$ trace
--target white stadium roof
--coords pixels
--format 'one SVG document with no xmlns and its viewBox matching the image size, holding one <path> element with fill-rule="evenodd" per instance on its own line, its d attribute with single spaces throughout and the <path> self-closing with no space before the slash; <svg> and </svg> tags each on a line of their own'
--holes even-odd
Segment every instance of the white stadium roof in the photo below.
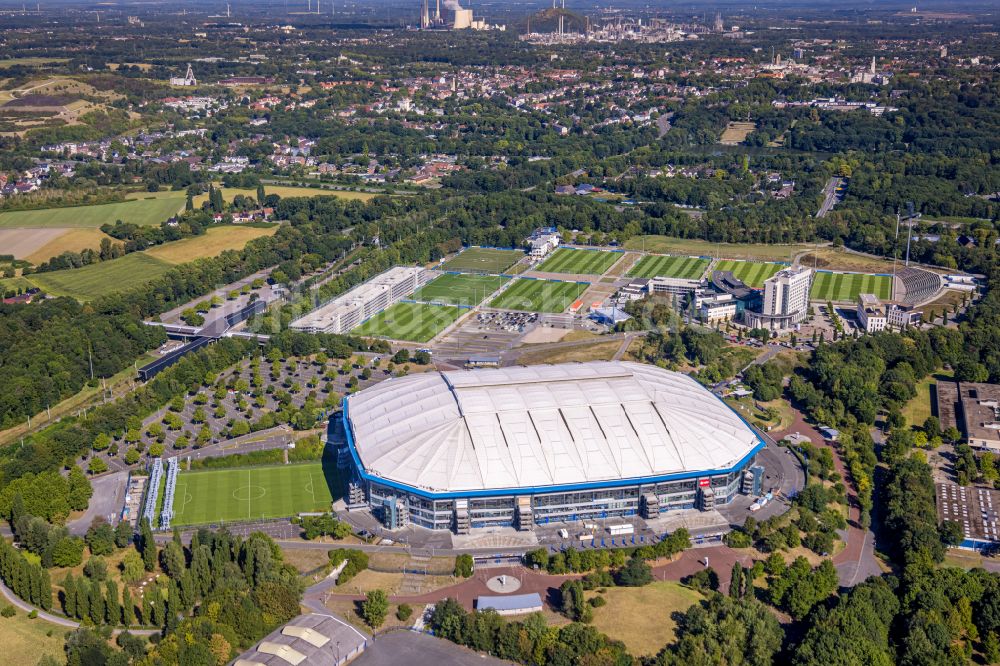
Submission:
<svg viewBox="0 0 1000 666">
<path fill-rule="evenodd" d="M 754 433 L 732 410 L 690 377 L 653 366 L 626 362 L 592 362 L 586 363 L 427 373 L 387 380 L 348 398 L 348 414 L 355 448 L 367 475 L 437 494 L 442 493 L 599 484 L 637 478 L 730 469 L 751 453 L 760 442 Z"/>
</svg>

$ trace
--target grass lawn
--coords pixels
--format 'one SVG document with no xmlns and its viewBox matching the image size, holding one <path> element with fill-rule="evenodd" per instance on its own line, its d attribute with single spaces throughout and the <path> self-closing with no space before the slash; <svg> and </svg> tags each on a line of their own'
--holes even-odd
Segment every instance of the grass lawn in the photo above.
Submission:
<svg viewBox="0 0 1000 666">
<path fill-rule="evenodd" d="M 622 641 L 632 655 L 653 655 L 665 645 L 673 641 L 676 624 L 670 616 L 676 611 L 682 612 L 703 599 L 702 595 L 677 583 L 666 581 L 656 581 L 644 587 L 609 587 L 604 594 L 587 593 L 587 597 L 602 596 L 608 601 L 605 606 L 594 608 L 592 627 L 614 639 Z"/>
<path fill-rule="evenodd" d="M 17 609 L 16 615 L 9 618 L 0 617 L 0 643 L 3 647 L 4 656 L 3 662 L 11 665 L 24 664 L 37 664 L 44 654 L 53 657 L 58 664 L 65 662 L 64 643 L 64 635 L 71 630 L 38 618 L 33 620 L 28 618 L 26 612 Z M 7 605 L 5 598 L 1 604 Z"/>
<path fill-rule="evenodd" d="M 502 273 L 525 256 L 524 252 L 517 250 L 508 250 L 489 248 L 471 247 L 461 252 L 440 266 L 441 270 L 447 271 L 470 272 L 497 274 Z"/>
<path fill-rule="evenodd" d="M 106 223 L 113 224 L 117 220 L 142 226 L 153 226 L 158 225 L 180 211 L 185 206 L 184 192 L 176 192 L 178 196 L 131 200 L 122 202 L 96 205 L 21 211 L 11 211 L 0 213 L 0 227 L 43 228 L 51 227 L 82 228 L 97 228 Z"/>
<path fill-rule="evenodd" d="M 301 512 L 330 511 L 333 493 L 321 462 L 251 468 L 214 470 L 192 472 L 182 471 L 178 476 L 174 502 L 174 525 L 189 525 L 292 516 Z"/>
<path fill-rule="evenodd" d="M 157 246 L 145 251 L 149 256 L 174 264 L 184 263 L 202 258 L 215 256 L 226 250 L 240 250 L 252 239 L 275 234 L 279 225 L 267 227 L 255 227 L 239 225 L 211 226 L 204 235 L 187 238 Z"/>
<path fill-rule="evenodd" d="M 859 254 L 850 253 L 842 249 L 830 247 L 825 247 L 812 250 L 800 258 L 800 263 L 804 266 L 820 269 L 866 273 L 891 273 L 893 261 Z"/>
<path fill-rule="evenodd" d="M 457 305 L 477 305 L 509 280 L 507 278 L 491 275 L 457 274 L 449 274 L 442 275 L 419 289 L 411 296 L 412 300 Z"/>
<path fill-rule="evenodd" d="M 136 252 L 117 259 L 93 264 L 79 268 L 30 275 L 30 281 L 48 294 L 60 296 L 70 296 L 82 301 L 88 301 L 160 277 L 174 266 L 169 263 L 151 256 L 144 252 Z"/>
<path fill-rule="evenodd" d="M 559 313 L 563 311 L 585 292 L 589 285 L 570 282 L 524 279 L 519 279 L 490 303 L 491 307 L 525 311 Z"/>
<path fill-rule="evenodd" d="M 674 278 L 697 279 L 702 275 L 709 264 L 709 260 L 696 257 L 683 257 L 660 255 L 645 255 L 627 273 L 628 277 L 648 278 L 657 277 L 669 277 Z"/>
<path fill-rule="evenodd" d="M 534 269 L 539 272 L 575 274 L 601 275 L 622 257 L 622 253 L 566 248 L 558 248 L 551 256 Z"/>
<path fill-rule="evenodd" d="M 936 397 L 936 385 L 938 381 L 947 381 L 953 379 L 953 371 L 941 369 L 922 379 L 915 385 L 916 395 L 902 407 L 901 412 L 909 425 L 918 427 L 922 426 L 927 417 L 932 415 L 932 407 Z"/>
<path fill-rule="evenodd" d="M 814 249 L 814 245 L 801 244 L 779 245 L 715 243 L 694 239 L 685 239 L 659 235 L 634 236 L 624 243 L 626 249 L 666 254 L 709 256 L 761 261 L 790 261 L 797 253 Z"/>
<path fill-rule="evenodd" d="M 440 306 L 421 303 L 399 302 L 366 321 L 352 331 L 352 335 L 385 337 L 391 339 L 418 342 L 427 342 L 458 318 L 462 312 L 460 308 L 453 306 Z"/>
<path fill-rule="evenodd" d="M 716 263 L 715 270 L 730 271 L 747 285 L 751 287 L 759 288 L 763 286 L 765 280 L 772 276 L 785 266 L 774 263 L 751 262 L 730 260 L 721 260 Z"/>
<path fill-rule="evenodd" d="M 824 301 L 855 301 L 860 293 L 871 293 L 884 300 L 891 298 L 892 292 L 892 276 L 870 275 L 855 273 L 835 273 L 817 272 L 814 277 L 809 297 L 814 300 Z"/>
</svg>

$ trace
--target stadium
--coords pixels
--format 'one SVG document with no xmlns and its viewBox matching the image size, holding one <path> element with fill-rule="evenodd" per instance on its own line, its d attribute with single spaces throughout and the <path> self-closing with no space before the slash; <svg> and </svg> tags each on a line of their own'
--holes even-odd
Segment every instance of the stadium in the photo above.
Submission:
<svg viewBox="0 0 1000 666">
<path fill-rule="evenodd" d="M 462 533 L 482 527 L 514 527 L 525 531 L 549 522 L 608 518 L 637 515 L 647 519 L 677 509 L 709 509 L 729 502 L 763 471 L 753 461 L 764 445 L 752 429 L 723 402 L 686 375 L 651 366 L 627 362 L 592 362 L 570 364 L 426 373 L 391 379 L 344 399 L 343 421 L 352 469 L 347 501 L 356 506 L 367 504 L 390 530 L 410 525 Z"/>
</svg>

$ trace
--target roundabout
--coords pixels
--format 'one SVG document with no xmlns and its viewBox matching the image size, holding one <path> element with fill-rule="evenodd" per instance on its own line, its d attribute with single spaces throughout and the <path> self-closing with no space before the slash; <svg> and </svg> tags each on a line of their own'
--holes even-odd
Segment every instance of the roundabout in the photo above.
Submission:
<svg viewBox="0 0 1000 666">
<path fill-rule="evenodd" d="M 495 593 L 502 594 L 509 594 L 515 592 L 521 588 L 521 581 L 513 575 L 506 574 L 495 576 L 487 580 L 486 584 L 489 590 Z"/>
</svg>

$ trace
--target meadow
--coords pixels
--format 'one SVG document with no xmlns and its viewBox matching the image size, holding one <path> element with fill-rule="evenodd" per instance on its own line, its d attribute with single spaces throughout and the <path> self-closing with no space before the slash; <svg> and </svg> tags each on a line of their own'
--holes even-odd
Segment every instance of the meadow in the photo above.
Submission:
<svg viewBox="0 0 1000 666">
<path fill-rule="evenodd" d="M 363 323 L 352 331 L 352 335 L 384 337 L 391 339 L 418 342 L 427 342 L 458 318 L 463 311 L 458 307 L 433 305 L 422 303 L 398 302 Z"/>
<path fill-rule="evenodd" d="M 641 278 L 664 277 L 692 279 L 699 279 L 711 261 L 697 257 L 683 257 L 659 255 L 645 255 L 628 271 L 627 276 Z"/>
<path fill-rule="evenodd" d="M 759 288 L 763 287 L 764 281 L 786 266 L 774 263 L 752 262 L 733 260 L 721 260 L 716 263 L 714 270 L 731 271 L 735 276 L 750 287 Z"/>
<path fill-rule="evenodd" d="M 321 462 L 251 468 L 229 469 L 189 472 L 183 471 L 178 475 L 173 508 L 175 525 L 190 525 L 293 516 L 299 513 L 330 511 L 333 495 Z"/>
<path fill-rule="evenodd" d="M 559 313 L 564 311 L 578 298 L 585 292 L 589 285 L 580 283 L 527 279 L 519 279 L 490 303 L 490 307 L 514 310 L 540 312 Z"/>
<path fill-rule="evenodd" d="M 494 274 L 502 273 L 525 256 L 524 252 L 516 250 L 508 250 L 491 248 L 471 247 L 461 252 L 441 265 L 440 269 L 445 271 L 472 272 Z"/>
<path fill-rule="evenodd" d="M 106 223 L 113 224 L 117 220 L 142 226 L 153 226 L 158 225 L 179 212 L 185 206 L 184 192 L 177 192 L 178 196 L 132 199 L 122 202 L 84 206 L 18 211 L 9 211 L 0 213 L 0 228 L 97 228 Z"/>
<path fill-rule="evenodd" d="M 456 305 L 477 305 L 509 280 L 507 278 L 491 275 L 462 274 L 446 273 L 417 290 L 410 298 L 415 301 Z"/>
<path fill-rule="evenodd" d="M 566 248 L 558 248 L 553 254 L 534 269 L 539 272 L 574 274 L 601 275 L 623 256 L 621 253 L 596 250 L 589 250 Z"/>
<path fill-rule="evenodd" d="M 85 266 L 80 268 L 32 274 L 28 277 L 30 281 L 48 294 L 58 296 L 69 296 L 82 301 L 89 301 L 111 293 L 129 288 L 160 277 L 172 268 L 173 264 L 153 257 L 144 252 L 136 252 L 120 258 Z"/>
</svg>

